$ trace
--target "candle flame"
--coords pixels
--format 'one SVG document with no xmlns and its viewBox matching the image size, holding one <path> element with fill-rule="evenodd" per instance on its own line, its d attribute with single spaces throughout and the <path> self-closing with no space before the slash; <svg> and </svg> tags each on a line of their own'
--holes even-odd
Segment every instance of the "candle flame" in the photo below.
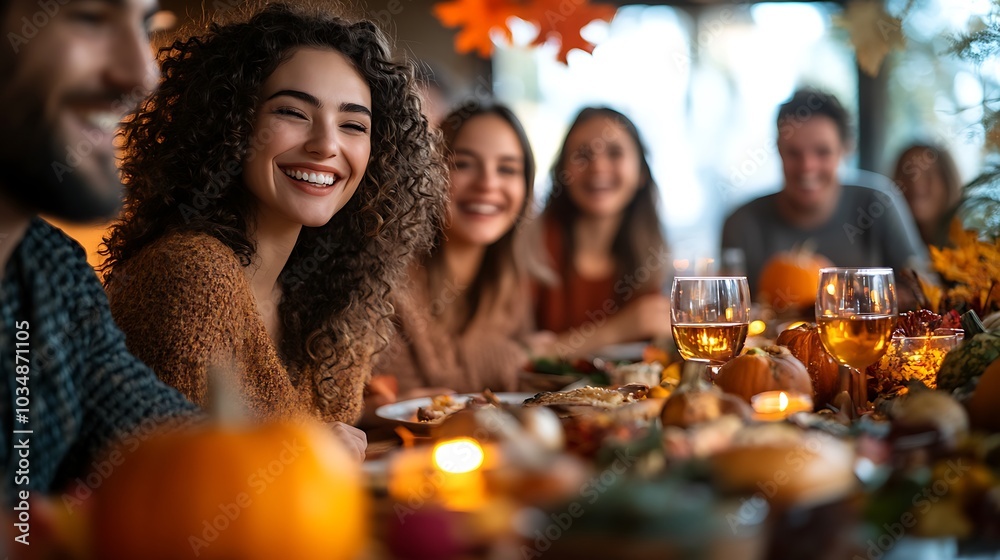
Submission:
<svg viewBox="0 0 1000 560">
<path fill-rule="evenodd" d="M 764 321 L 760 320 L 754 320 L 749 324 L 748 331 L 748 336 L 756 336 L 762 334 L 766 329 L 766 325 Z"/>
<path fill-rule="evenodd" d="M 835 295 L 836 287 L 836 285 L 832 282 L 826 285 L 826 292 L 831 296 Z"/>
<path fill-rule="evenodd" d="M 784 411 L 788 408 L 789 402 L 788 397 L 785 392 L 780 392 L 779 397 L 779 411 Z"/>
<path fill-rule="evenodd" d="M 481 467 L 484 461 L 484 451 L 478 442 L 470 438 L 459 438 L 438 443 L 433 450 L 433 458 L 435 466 L 442 471 L 455 474 L 471 472 Z"/>
</svg>

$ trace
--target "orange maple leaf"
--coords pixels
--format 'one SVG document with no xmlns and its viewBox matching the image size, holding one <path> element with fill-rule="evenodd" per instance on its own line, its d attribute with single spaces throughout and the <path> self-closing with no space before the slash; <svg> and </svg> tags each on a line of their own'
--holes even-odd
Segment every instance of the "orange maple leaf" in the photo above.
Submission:
<svg viewBox="0 0 1000 560">
<path fill-rule="evenodd" d="M 602 4 L 591 4 L 586 0 L 536 0 L 531 18 L 541 28 L 533 44 L 541 44 L 553 38 L 558 38 L 560 46 L 558 60 L 566 64 L 568 51 L 577 48 L 591 54 L 595 46 L 580 35 L 581 28 L 596 20 L 611 21 L 617 9 L 614 5 Z"/>
<path fill-rule="evenodd" d="M 501 31 L 509 42 L 513 37 L 506 23 L 511 16 L 525 18 L 526 8 L 522 3 L 506 0 L 454 0 L 434 4 L 433 13 L 446 28 L 462 27 L 455 39 L 456 52 L 464 54 L 475 51 L 484 58 L 489 57 L 493 49 L 493 43 L 490 36 L 492 30 Z"/>
</svg>

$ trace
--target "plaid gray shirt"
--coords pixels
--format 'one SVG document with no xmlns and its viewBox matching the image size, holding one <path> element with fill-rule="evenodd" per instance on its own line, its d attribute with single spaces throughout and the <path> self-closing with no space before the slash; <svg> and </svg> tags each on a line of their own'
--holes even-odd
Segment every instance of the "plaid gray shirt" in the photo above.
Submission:
<svg viewBox="0 0 1000 560">
<path fill-rule="evenodd" d="M 79 245 L 55 228 L 36 217 L 11 258 L 0 283 L 0 472 L 0 494 L 11 500 L 19 490 L 48 491 L 76 490 L 101 459 L 97 454 L 118 439 L 132 446 L 150 433 L 154 425 L 171 418 L 196 414 L 197 408 L 177 392 L 160 382 L 151 370 L 127 351 L 124 336 L 112 320 L 105 293 Z M 22 339 L 27 334 L 29 365 L 26 379 L 15 367 L 25 363 L 15 358 L 19 332 Z M 26 476 L 18 474 L 17 444 L 28 437 L 30 469 Z M 22 321 L 28 321 L 28 329 L 15 328 Z M 32 430 L 31 434 L 14 434 L 14 430 Z"/>
</svg>

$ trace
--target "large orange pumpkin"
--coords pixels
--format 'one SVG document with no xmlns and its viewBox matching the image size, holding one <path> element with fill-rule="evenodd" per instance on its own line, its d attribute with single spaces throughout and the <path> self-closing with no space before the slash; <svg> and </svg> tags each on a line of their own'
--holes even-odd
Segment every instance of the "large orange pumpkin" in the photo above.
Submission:
<svg viewBox="0 0 1000 560">
<path fill-rule="evenodd" d="M 817 410 L 825 408 L 827 404 L 832 402 L 839 390 L 839 366 L 835 359 L 827 352 L 821 341 L 817 325 L 814 323 L 801 325 L 795 328 L 786 330 L 779 334 L 776 340 L 777 345 L 787 347 L 791 354 L 805 365 L 811 379 L 814 391 L 814 404 Z"/>
<path fill-rule="evenodd" d="M 156 437 L 140 445 L 110 474 L 93 497 L 92 524 L 96 559 L 175 560 L 179 558 L 269 560 L 276 558 L 302 560 L 310 559 L 341 560 L 356 559 L 365 543 L 368 516 L 366 497 L 359 467 L 326 427 L 309 424 L 272 424 L 243 429 L 215 427 Z"/>
<path fill-rule="evenodd" d="M 775 254 L 763 267 L 758 282 L 758 293 L 761 300 L 779 312 L 804 308 L 814 305 L 819 285 L 819 270 L 833 265 L 828 259 L 806 248 L 798 248 L 790 251 Z"/>
<path fill-rule="evenodd" d="M 723 391 L 739 396 L 749 403 L 752 396 L 767 391 L 782 391 L 813 396 L 813 387 L 808 373 L 804 365 L 785 348 L 780 346 L 770 346 L 762 348 L 752 348 L 742 355 L 729 361 L 720 369 L 715 382 Z"/>
</svg>

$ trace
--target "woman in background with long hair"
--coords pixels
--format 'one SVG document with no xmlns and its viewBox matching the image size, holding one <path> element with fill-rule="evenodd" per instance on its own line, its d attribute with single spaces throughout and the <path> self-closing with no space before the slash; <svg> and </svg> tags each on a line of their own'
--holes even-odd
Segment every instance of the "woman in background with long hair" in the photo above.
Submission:
<svg viewBox="0 0 1000 560">
<path fill-rule="evenodd" d="M 542 215 L 544 241 L 560 281 L 552 287 L 540 286 L 536 291 L 535 311 L 538 328 L 559 333 L 556 352 L 564 356 L 585 355 L 605 346 L 669 335 L 669 299 L 660 293 L 667 276 L 666 244 L 657 207 L 659 197 L 642 142 L 635 125 L 622 113 L 602 106 L 582 109 L 571 126 L 552 171 L 552 190 Z"/>
</svg>

